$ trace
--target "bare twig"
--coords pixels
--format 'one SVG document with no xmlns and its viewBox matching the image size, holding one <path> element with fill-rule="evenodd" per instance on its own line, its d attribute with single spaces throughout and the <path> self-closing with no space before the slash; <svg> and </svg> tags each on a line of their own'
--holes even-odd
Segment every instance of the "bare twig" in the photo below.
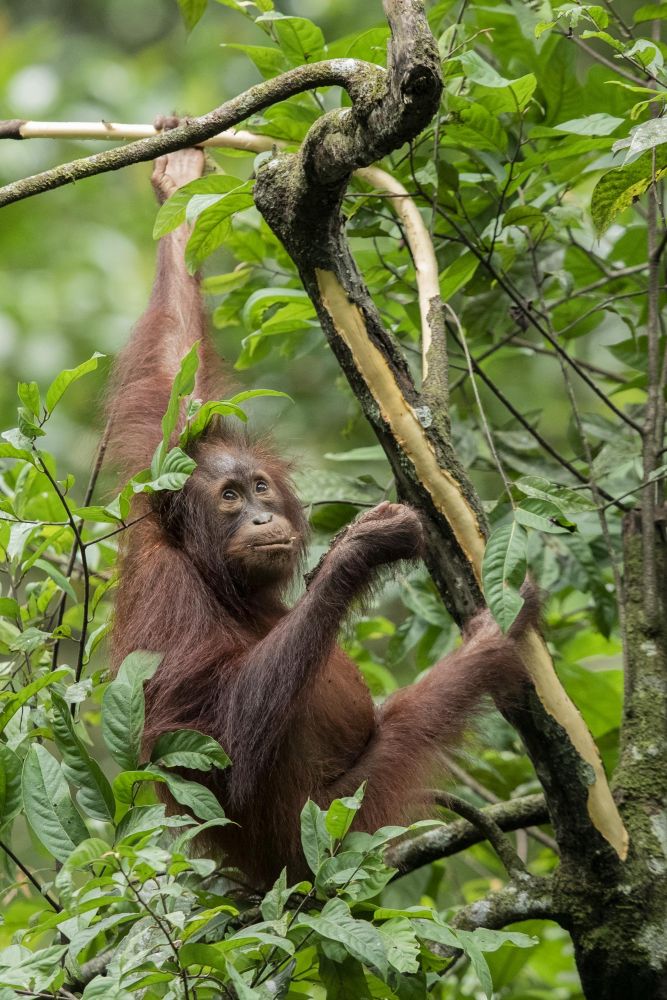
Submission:
<svg viewBox="0 0 667 1000">
<path fill-rule="evenodd" d="M 38 892 L 52 908 L 56 912 L 61 912 L 62 908 L 59 903 L 55 900 L 30 870 L 22 863 L 18 857 L 4 841 L 0 841 L 0 849 L 2 849 Z"/>
</svg>

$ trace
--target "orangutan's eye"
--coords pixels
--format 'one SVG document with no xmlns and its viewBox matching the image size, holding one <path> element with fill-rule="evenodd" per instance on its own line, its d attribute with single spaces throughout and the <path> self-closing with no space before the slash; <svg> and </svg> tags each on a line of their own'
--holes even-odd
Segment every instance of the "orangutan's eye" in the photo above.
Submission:
<svg viewBox="0 0 667 1000">
<path fill-rule="evenodd" d="M 226 488 L 222 494 L 222 498 L 226 501 L 232 502 L 238 499 L 238 494 L 234 489 Z"/>
<path fill-rule="evenodd" d="M 267 491 L 269 487 L 265 481 L 260 479 L 256 483 L 255 488 L 257 493 L 262 493 Z"/>
</svg>

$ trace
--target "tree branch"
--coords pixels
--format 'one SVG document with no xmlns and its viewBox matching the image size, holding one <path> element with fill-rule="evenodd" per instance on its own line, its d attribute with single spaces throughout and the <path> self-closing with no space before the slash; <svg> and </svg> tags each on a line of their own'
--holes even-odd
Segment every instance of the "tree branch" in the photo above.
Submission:
<svg viewBox="0 0 667 1000">
<path fill-rule="evenodd" d="M 483 810 L 477 808 L 464 799 L 449 792 L 438 792 L 434 797 L 437 804 L 443 808 L 455 813 L 462 817 L 472 824 L 491 845 L 508 874 L 515 877 L 521 877 L 527 874 L 525 865 L 496 821 Z"/>
<path fill-rule="evenodd" d="M 0 189 L 0 207 L 90 176 L 122 168 L 131 164 L 152 160 L 157 156 L 202 142 L 223 131 L 231 128 L 258 111 L 302 92 L 323 86 L 341 86 L 362 105 L 385 86 L 385 72 L 375 65 L 352 59 L 335 59 L 301 66 L 255 86 L 203 116 L 186 120 L 177 127 L 138 141 L 62 165 L 53 169 L 12 183 Z M 15 120 L 0 124 L 0 138 L 22 138 L 21 129 L 26 123 Z"/>
<path fill-rule="evenodd" d="M 405 839 L 387 850 L 386 855 L 387 864 L 397 868 L 399 877 L 434 861 L 457 854 L 470 847 L 487 839 L 487 832 L 479 824 L 490 823 L 496 832 L 510 832 L 530 826 L 549 822 L 549 815 L 543 794 L 536 794 L 490 805 L 479 810 L 469 807 L 475 812 L 478 823 L 460 820 L 427 831 L 409 839 Z M 444 796 L 443 804 L 447 798 L 454 805 L 450 796 Z M 453 807 L 456 812 L 462 800 L 458 799 L 458 805 Z"/>
<path fill-rule="evenodd" d="M 550 880 L 546 878 L 533 876 L 529 882 L 510 882 L 501 889 L 460 909 L 452 920 L 452 925 L 457 928 L 468 930 L 479 928 L 500 929 L 510 924 L 527 920 L 556 920 L 561 926 L 568 927 L 567 915 L 560 911 L 554 900 Z"/>
</svg>

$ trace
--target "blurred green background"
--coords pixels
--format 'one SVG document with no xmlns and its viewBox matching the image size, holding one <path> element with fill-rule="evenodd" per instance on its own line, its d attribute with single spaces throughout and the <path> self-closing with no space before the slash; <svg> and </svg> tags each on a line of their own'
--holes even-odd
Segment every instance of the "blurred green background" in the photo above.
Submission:
<svg viewBox="0 0 667 1000">
<path fill-rule="evenodd" d="M 94 0 L 87 2 L 8 2 L 0 10 L 0 117 L 58 121 L 118 121 L 149 123 L 160 113 L 202 114 L 262 78 L 245 54 L 220 48 L 225 42 L 265 43 L 263 32 L 233 11 L 213 3 L 192 35 L 187 35 L 175 0 Z M 96 350 L 112 356 L 119 350 L 148 300 L 156 250 L 151 234 L 156 208 L 149 182 L 150 164 L 142 164 L 114 173 L 107 173 L 6 208 L 0 224 L 0 419 L 3 428 L 15 423 L 15 383 L 22 378 L 47 383 L 60 369 L 77 364 Z M 238 377 L 241 385 L 283 389 L 295 398 L 297 406 L 271 401 L 255 403 L 255 425 L 274 428 L 277 439 L 308 467 L 323 450 L 352 447 L 341 442 L 340 432 L 354 433 L 354 446 L 373 442 L 328 350 L 317 350 L 317 363 L 280 364 L 275 355 Z M 57 457 L 66 457 L 77 478 L 87 470 L 103 420 L 102 407 L 107 361 L 96 376 L 72 390 L 48 438 Z M 45 140 L 0 143 L 0 183 L 5 183 L 109 146 L 105 143 Z M 298 12 L 319 22 L 328 40 L 377 22 L 380 4 L 359 4 L 354 0 L 294 0 L 281 5 L 284 12 Z M 239 351 L 241 332 L 227 329 L 216 337 L 222 354 L 233 363 Z M 235 171 L 251 169 L 252 157 L 231 164 Z M 226 261 L 221 253 L 214 270 L 224 270 Z"/>
</svg>

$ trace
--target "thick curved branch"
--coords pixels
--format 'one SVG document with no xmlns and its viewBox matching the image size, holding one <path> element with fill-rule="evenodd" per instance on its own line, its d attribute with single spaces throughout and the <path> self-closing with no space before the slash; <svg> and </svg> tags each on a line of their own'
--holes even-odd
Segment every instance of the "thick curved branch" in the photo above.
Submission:
<svg viewBox="0 0 667 1000">
<path fill-rule="evenodd" d="M 466 820 L 459 820 L 443 826 L 436 827 L 414 837 L 402 841 L 387 850 L 386 859 L 389 864 L 397 868 L 400 876 L 437 860 L 457 854 L 471 846 L 488 838 L 480 826 Z M 499 831 L 507 833 L 530 826 L 549 822 L 549 815 L 543 794 L 535 794 L 488 806 L 475 812 Z"/>
<path fill-rule="evenodd" d="M 95 154 L 12 183 L 0 189 L 0 207 L 93 175 L 115 170 L 136 163 L 151 160 L 160 155 L 191 145 L 196 145 L 223 131 L 231 128 L 258 111 L 305 91 L 324 86 L 342 86 L 354 101 L 367 102 L 369 93 L 382 92 L 385 86 L 385 73 L 379 66 L 352 59 L 335 59 L 301 66 L 255 86 L 205 115 L 185 121 L 177 127 L 117 148 Z M 0 138 L 21 138 L 22 121 L 16 120 L 0 124 Z"/>
<path fill-rule="evenodd" d="M 464 930 L 473 930 L 477 928 L 500 929 L 514 923 L 529 920 L 554 920 L 564 927 L 568 927 L 568 917 L 555 904 L 549 879 L 542 877 L 532 877 L 530 882 L 516 881 L 510 882 L 501 889 L 460 909 L 453 918 L 452 926 Z"/>
<path fill-rule="evenodd" d="M 521 877 L 527 874 L 525 865 L 514 849 L 511 843 L 498 823 L 485 811 L 477 808 L 464 799 L 451 793 L 439 792 L 435 798 L 438 805 L 461 816 L 474 826 L 491 845 L 508 874 L 515 877 Z"/>
</svg>

